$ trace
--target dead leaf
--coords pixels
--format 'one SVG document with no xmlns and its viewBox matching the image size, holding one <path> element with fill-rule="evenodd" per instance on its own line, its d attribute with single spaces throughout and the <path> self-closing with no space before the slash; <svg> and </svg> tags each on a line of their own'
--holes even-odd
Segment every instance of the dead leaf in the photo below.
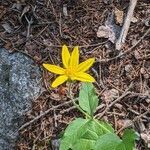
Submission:
<svg viewBox="0 0 150 150">
<path fill-rule="evenodd" d="M 114 31 L 108 26 L 100 26 L 98 29 L 97 33 L 97 37 L 103 38 L 107 38 L 113 43 L 114 43 L 116 38 L 115 35 Z"/>
<path fill-rule="evenodd" d="M 55 93 L 56 92 L 51 92 L 51 96 L 54 100 L 59 101 L 60 101 L 60 97 L 59 94 Z"/>
<path fill-rule="evenodd" d="M 9 41 L 8 40 L 4 46 L 6 50 L 7 48 L 8 50 L 12 48 L 12 43 Z"/>
<path fill-rule="evenodd" d="M 117 122 L 117 128 L 120 128 L 118 129 L 122 128 L 126 128 L 132 126 L 133 126 L 133 121 L 129 119 L 119 119 Z"/>
<path fill-rule="evenodd" d="M 109 38 L 109 33 L 111 32 L 109 27 L 104 26 L 100 26 L 98 29 L 97 33 L 97 37 Z"/>
<path fill-rule="evenodd" d="M 102 95 L 104 100 L 107 102 L 113 101 L 115 99 L 119 97 L 119 91 L 115 89 L 111 89 L 109 90 L 105 90 Z"/>
<path fill-rule="evenodd" d="M 115 7 L 115 11 L 114 12 L 116 24 L 122 25 L 123 23 L 123 15 L 124 17 L 123 11 L 120 10 Z"/>
<path fill-rule="evenodd" d="M 97 33 L 97 37 L 106 38 L 113 43 L 115 43 L 116 39 L 118 39 L 118 38 L 120 35 L 121 27 L 115 23 L 115 20 L 114 13 L 110 13 L 107 18 L 105 22 L 105 27 L 104 25 L 100 26 L 99 27 Z"/>
</svg>

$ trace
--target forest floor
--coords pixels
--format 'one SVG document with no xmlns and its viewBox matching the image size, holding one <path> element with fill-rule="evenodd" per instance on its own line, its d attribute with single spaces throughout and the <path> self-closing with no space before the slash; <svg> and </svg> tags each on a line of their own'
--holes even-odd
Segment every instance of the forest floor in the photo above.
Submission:
<svg viewBox="0 0 150 150">
<path fill-rule="evenodd" d="M 80 59 L 83 61 L 91 57 L 96 57 L 96 62 L 90 71 L 96 80 L 95 86 L 100 100 L 99 107 L 95 114 L 97 118 L 107 121 L 112 124 L 117 133 L 121 135 L 123 130 L 127 127 L 133 127 L 141 137 L 136 146 L 137 150 L 144 150 L 148 149 L 148 138 L 150 134 L 149 130 L 150 126 L 149 110 L 150 102 L 150 38 L 149 30 L 150 26 L 150 3 L 146 0 L 139 0 L 136 5 L 127 36 L 125 42 L 120 50 L 116 50 L 115 44 L 120 34 L 129 6 L 129 0 L 56 0 L 11 0 L 1 1 L 0 10 L 0 46 L 10 50 L 11 53 L 18 51 L 30 57 L 40 66 L 45 62 L 53 64 L 60 64 L 61 60 L 61 48 L 63 44 L 69 45 L 70 51 L 74 46 L 78 45 L 80 49 Z M 31 110 L 26 113 L 25 122 L 31 122 L 27 125 L 20 129 L 20 134 L 16 146 L 18 150 L 39 149 L 45 150 L 50 149 L 53 139 L 58 139 L 61 133 L 72 120 L 76 117 L 83 116 L 73 106 L 69 99 L 66 95 L 67 85 L 64 84 L 55 89 L 50 89 L 50 84 L 56 77 L 43 69 L 43 85 L 45 89 L 41 96 L 34 100 Z M 74 95 L 79 89 L 80 83 L 76 82 L 73 89 Z M 108 105 L 112 107 L 106 109 Z"/>
</svg>

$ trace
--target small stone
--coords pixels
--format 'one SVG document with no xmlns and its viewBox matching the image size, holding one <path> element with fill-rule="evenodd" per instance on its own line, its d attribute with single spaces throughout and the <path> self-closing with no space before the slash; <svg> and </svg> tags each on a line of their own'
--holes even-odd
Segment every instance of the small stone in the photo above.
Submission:
<svg viewBox="0 0 150 150">
<path fill-rule="evenodd" d="M 145 144 L 146 146 L 147 144 L 147 148 L 150 148 L 150 132 L 146 132 L 148 133 L 142 133 L 140 134 L 142 139 L 143 139 L 143 140 Z"/>
<path fill-rule="evenodd" d="M 55 140 L 51 140 L 52 149 L 55 150 L 59 150 L 60 144 L 60 139 L 53 139 Z"/>
<path fill-rule="evenodd" d="M 5 23 L 3 24 L 2 25 L 2 26 L 5 30 L 5 32 L 10 33 L 14 32 L 13 31 L 13 28 L 11 27 L 9 23 Z"/>
<path fill-rule="evenodd" d="M 145 74 L 146 70 L 145 72 L 145 68 L 142 67 L 140 70 L 141 75 L 142 74 Z"/>
<path fill-rule="evenodd" d="M 145 26 L 149 27 L 150 25 L 150 17 L 146 19 L 145 22 Z"/>
<path fill-rule="evenodd" d="M 133 45 L 136 45 L 137 41 L 136 39 L 132 39 L 131 43 L 133 47 Z"/>
<path fill-rule="evenodd" d="M 125 71 L 128 73 L 132 71 L 133 67 L 131 64 L 127 64 L 125 67 Z"/>
<path fill-rule="evenodd" d="M 143 75 L 145 79 L 149 79 L 150 77 L 150 75 L 147 73 L 146 73 Z"/>
<path fill-rule="evenodd" d="M 115 107 L 116 107 L 120 110 L 122 110 L 123 106 L 121 104 L 117 103 L 116 102 Z"/>
<path fill-rule="evenodd" d="M 149 105 L 150 102 L 150 98 L 147 98 L 146 101 Z"/>
<path fill-rule="evenodd" d="M 23 6 L 21 3 L 13 3 L 12 8 L 12 9 L 21 11 Z"/>
<path fill-rule="evenodd" d="M 68 15 L 67 5 L 65 3 L 63 6 L 63 13 L 66 18 Z"/>
<path fill-rule="evenodd" d="M 131 20 L 132 23 L 135 23 L 139 20 L 137 18 L 133 16 Z"/>
<path fill-rule="evenodd" d="M 140 53 L 136 50 L 135 52 L 134 50 L 134 55 L 137 60 L 139 60 L 141 57 Z"/>
</svg>

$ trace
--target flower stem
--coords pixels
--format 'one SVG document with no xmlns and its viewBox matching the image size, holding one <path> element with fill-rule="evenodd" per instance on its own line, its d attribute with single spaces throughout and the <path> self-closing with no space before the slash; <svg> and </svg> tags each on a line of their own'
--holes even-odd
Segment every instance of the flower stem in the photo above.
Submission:
<svg viewBox="0 0 150 150">
<path fill-rule="evenodd" d="M 112 132 L 105 127 L 105 126 L 98 122 L 99 121 L 93 118 L 91 118 L 93 117 L 88 114 L 77 104 L 76 103 L 72 95 L 72 87 L 71 89 L 72 84 L 70 82 L 68 90 L 68 95 L 69 97 L 72 101 L 74 105 L 75 107 L 76 105 L 76 108 L 88 118 L 93 120 L 93 121 L 99 125 L 99 127 L 106 131 L 106 132 L 110 133 Z"/>
<path fill-rule="evenodd" d="M 73 95 L 72 97 L 71 85 L 73 84 L 69 83 L 68 94 L 69 97 L 72 101 L 74 105 L 75 107 L 76 105 L 76 108 L 88 118 L 90 118 L 92 117 L 88 114 L 77 104 L 76 103 L 74 100 Z"/>
</svg>

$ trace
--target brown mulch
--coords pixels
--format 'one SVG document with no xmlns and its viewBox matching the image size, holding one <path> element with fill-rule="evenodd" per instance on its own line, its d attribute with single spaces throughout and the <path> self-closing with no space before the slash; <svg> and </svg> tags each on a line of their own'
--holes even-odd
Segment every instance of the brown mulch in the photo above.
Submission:
<svg viewBox="0 0 150 150">
<path fill-rule="evenodd" d="M 120 135 L 125 127 L 131 126 L 138 132 L 141 137 L 136 146 L 138 150 L 146 150 L 148 144 L 142 135 L 148 136 L 149 120 L 148 116 L 150 99 L 150 53 L 150 36 L 148 33 L 140 42 L 140 43 L 125 55 L 111 61 L 100 61 L 103 60 L 110 59 L 117 56 L 121 53 L 124 53 L 138 41 L 150 27 L 150 3 L 146 0 L 139 0 L 135 9 L 134 14 L 136 21 L 131 23 L 126 42 L 120 52 L 114 49 L 114 44 L 104 38 L 98 38 L 96 34 L 97 34 L 98 27 L 105 24 L 109 16 L 114 13 L 115 8 L 122 11 L 125 17 L 129 4 L 129 0 L 62 0 L 20 0 L 12 1 L 6 0 L 0 2 L 0 47 L 4 47 L 12 53 L 17 51 L 21 52 L 30 57 L 38 64 L 40 65 L 45 62 L 60 64 L 61 46 L 64 44 L 69 45 L 71 49 L 76 45 L 80 45 L 81 61 L 91 57 L 95 57 L 97 61 L 91 70 L 91 74 L 95 77 L 97 83 L 95 83 L 96 90 L 100 98 L 100 106 L 96 113 L 97 118 L 101 118 L 110 122 L 118 133 Z M 20 131 L 20 135 L 16 144 L 17 150 L 40 149 L 46 150 L 51 148 L 51 140 L 59 138 L 64 130 L 71 120 L 82 115 L 70 104 L 61 105 L 69 100 L 66 96 L 67 85 L 65 84 L 56 89 L 50 89 L 50 84 L 55 77 L 53 74 L 43 71 L 43 84 L 46 89 L 38 99 L 34 100 L 31 111 L 26 114 L 25 122 L 29 122 L 50 108 L 51 111 Z M 75 83 L 74 88 L 74 94 L 78 91 L 80 83 Z M 114 22 L 120 30 L 122 25 L 117 23 L 114 17 Z M 112 104 L 116 99 L 117 99 L 116 103 Z M 112 107 L 108 108 L 107 109 L 107 105 Z"/>
</svg>

